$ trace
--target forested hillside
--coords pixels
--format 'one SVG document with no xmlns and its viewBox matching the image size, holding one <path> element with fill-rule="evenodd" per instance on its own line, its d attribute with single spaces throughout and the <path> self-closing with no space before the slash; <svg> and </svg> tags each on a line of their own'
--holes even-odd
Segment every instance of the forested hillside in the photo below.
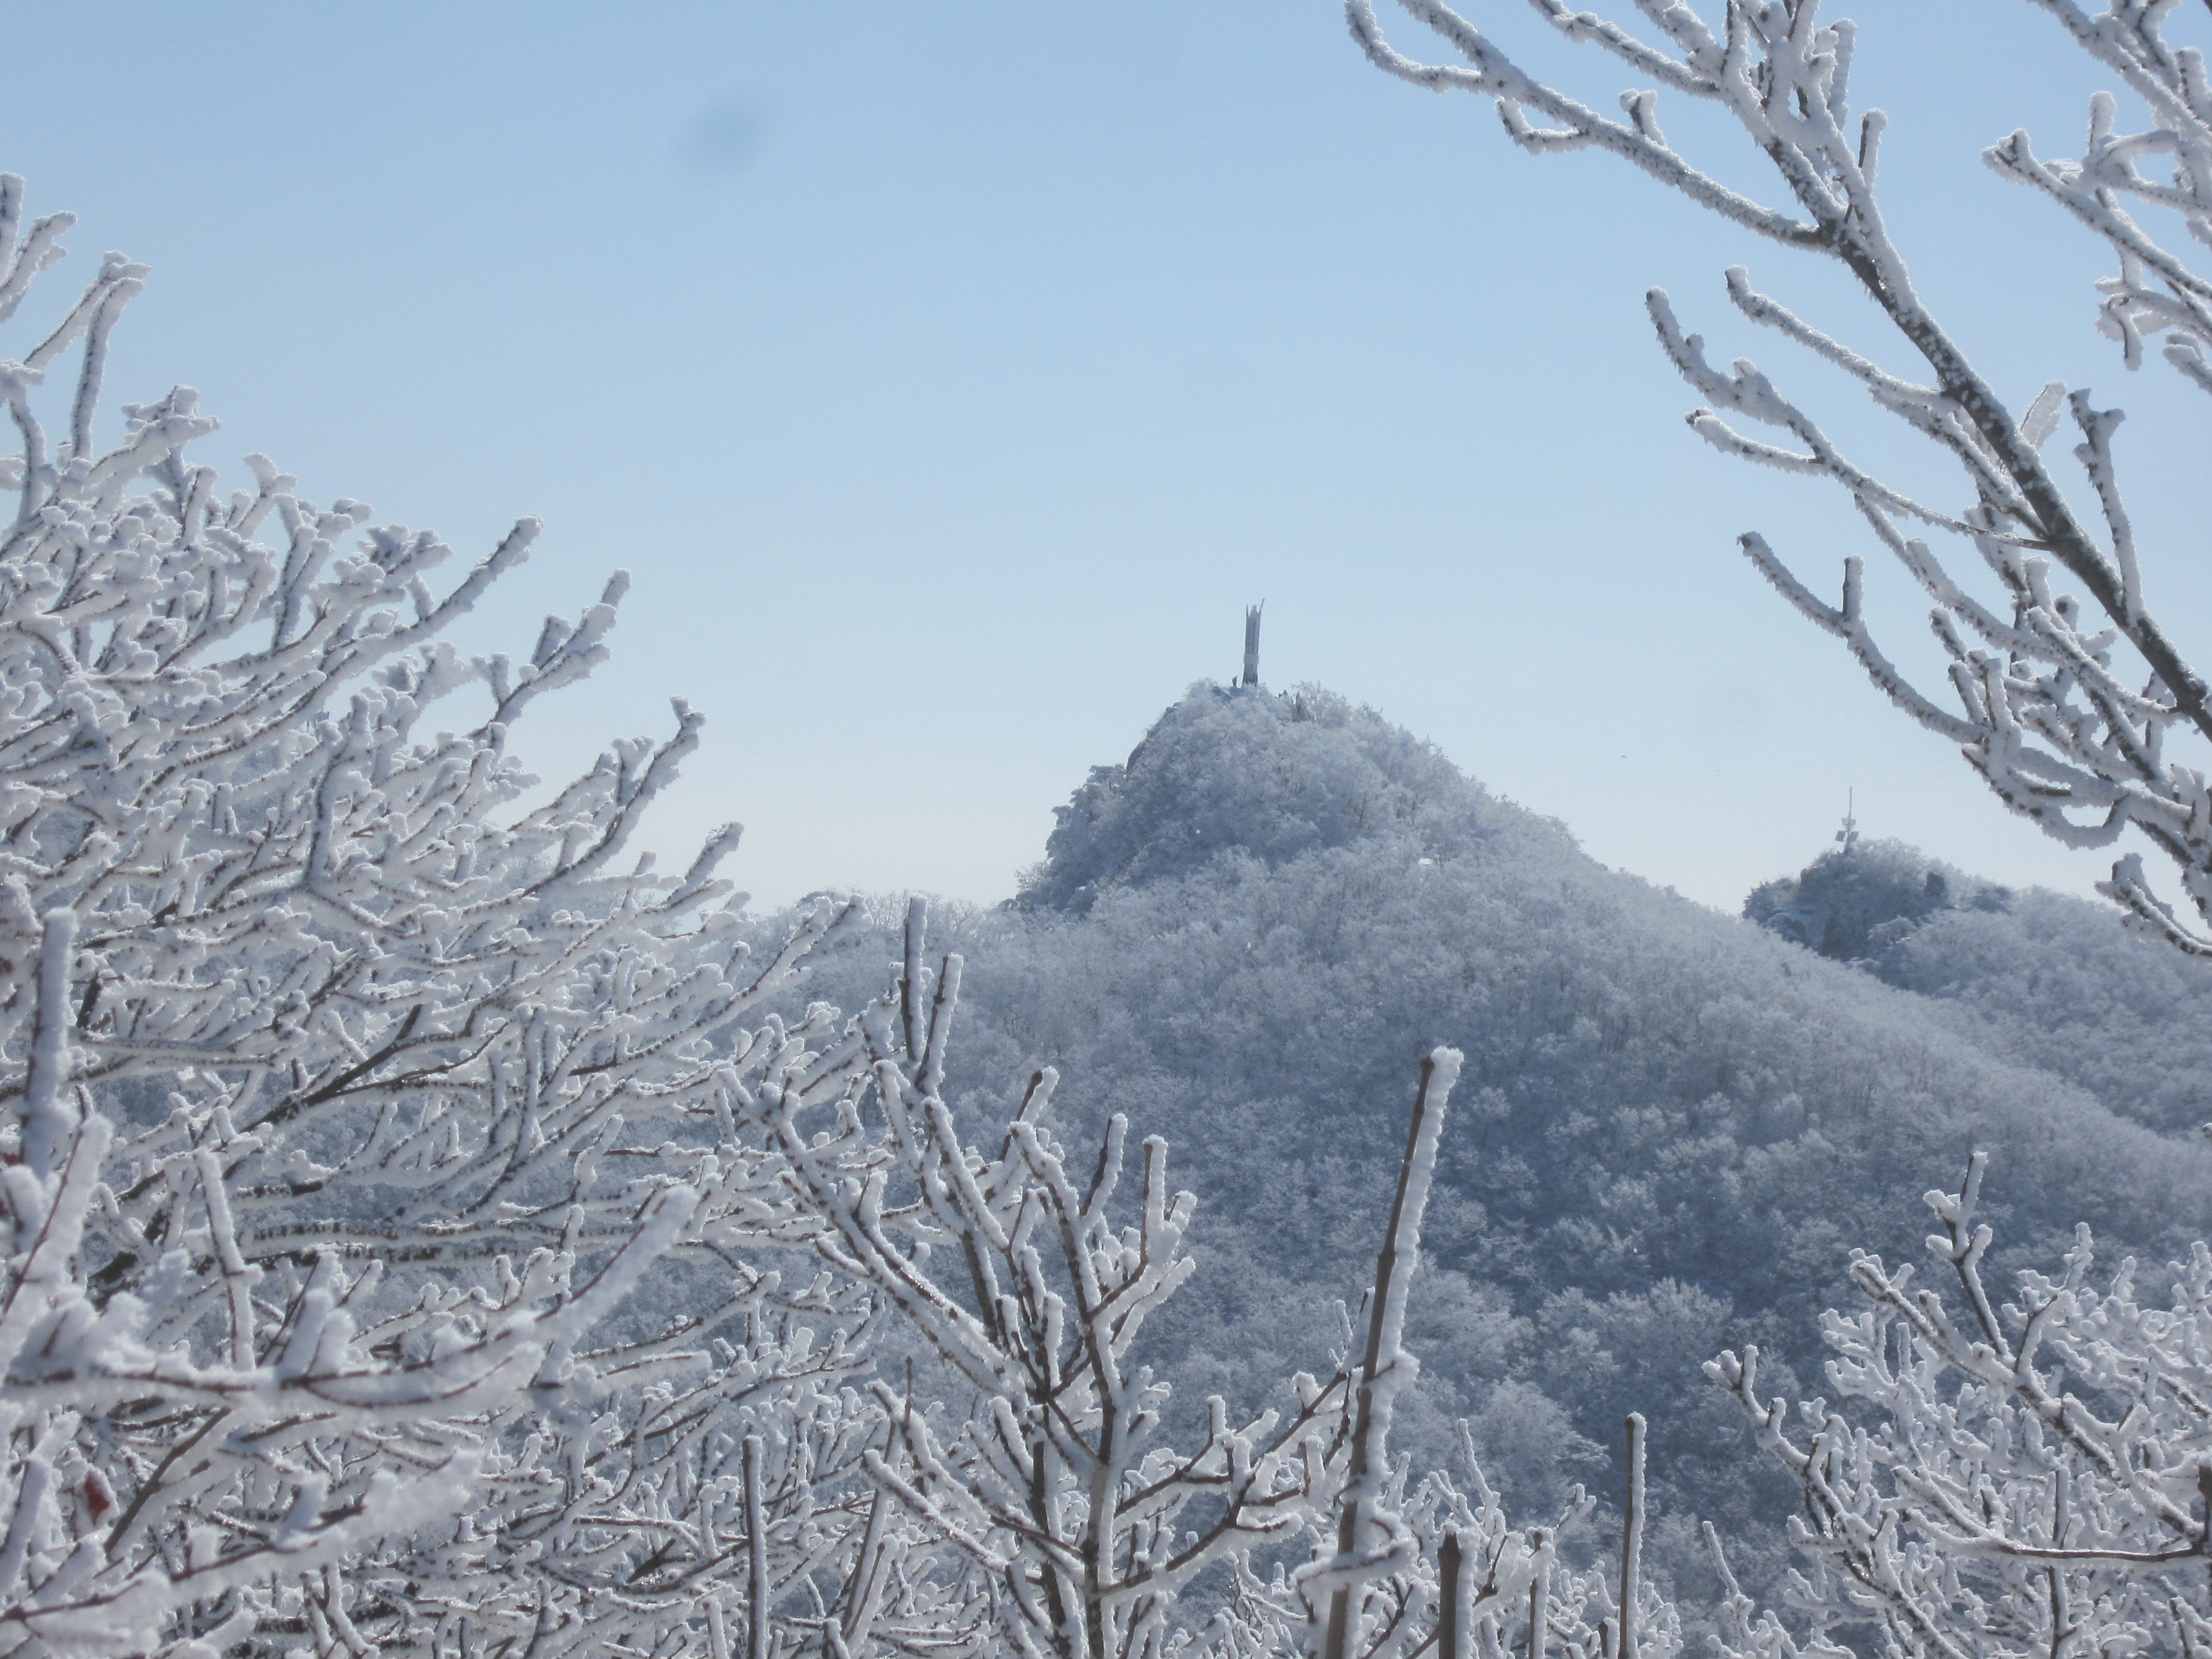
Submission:
<svg viewBox="0 0 2212 1659">
<path fill-rule="evenodd" d="M 1443 1151 L 1411 1330 L 1425 1370 L 1404 1439 L 1418 1462 L 1443 1458 L 1459 1417 L 1516 1506 L 1547 1508 L 1567 1482 L 1606 1475 L 1625 1411 L 1650 1415 L 1660 1565 L 1695 1575 L 1692 1515 L 1733 1524 L 1778 1501 L 1731 1405 L 1698 1372 L 1717 1350 L 1753 1340 L 1819 1393 L 1818 1313 L 1846 1304 L 1851 1248 L 1923 1261 L 1926 1188 L 1956 1182 L 1973 1147 L 1993 1155 L 1986 1201 L 1999 1271 L 2054 1261 L 2085 1219 L 2110 1261 L 2130 1250 L 2160 1265 L 2212 1227 L 2212 1150 L 2194 1130 L 2203 969 L 2071 901 L 1999 893 L 1888 845 L 1857 848 L 1857 875 L 1830 860 L 1752 906 L 1763 915 L 1820 902 L 1850 922 L 1830 945 L 1847 963 L 1595 864 L 1562 825 L 1496 798 L 1405 730 L 1315 687 L 1281 695 L 1200 684 L 1164 714 L 1124 765 L 1097 768 L 1073 799 L 1013 906 L 940 919 L 969 964 L 948 1095 L 981 1134 L 1011 1112 L 1032 1068 L 1049 1062 L 1065 1075 L 1054 1109 L 1064 1139 L 1086 1146 L 1113 1110 L 1171 1141 L 1176 1178 L 1198 1193 L 1200 1280 L 1163 1315 L 1152 1339 L 1187 1401 L 1301 1365 L 1321 1368 L 1372 1265 L 1420 1055 L 1439 1042 L 1464 1048 L 1468 1070 Z M 902 907 L 884 902 L 871 942 L 816 975 L 809 992 L 854 1006 L 879 981 Z"/>
</svg>

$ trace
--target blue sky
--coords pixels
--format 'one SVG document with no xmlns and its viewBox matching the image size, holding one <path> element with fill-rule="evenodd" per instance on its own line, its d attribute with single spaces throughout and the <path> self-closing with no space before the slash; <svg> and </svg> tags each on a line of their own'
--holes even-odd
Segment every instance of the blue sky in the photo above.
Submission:
<svg viewBox="0 0 2212 1659">
<path fill-rule="evenodd" d="M 0 164 L 29 178 L 32 210 L 76 210 L 75 254 L 24 315 L 36 326 L 112 246 L 156 268 L 117 341 L 112 398 L 193 384 L 225 424 L 212 459 L 267 451 L 317 499 L 351 495 L 476 556 L 523 512 L 548 521 L 539 554 L 468 627 L 471 648 L 527 650 L 543 612 L 589 602 L 612 567 L 635 573 L 612 664 L 517 738 L 548 776 L 584 766 L 606 738 L 665 730 L 672 693 L 709 714 L 708 739 L 653 833 L 670 857 L 730 817 L 750 826 L 737 875 L 765 901 L 830 884 L 1002 898 L 1089 765 L 1118 759 L 1189 680 L 1235 669 L 1244 605 L 1265 599 L 1267 679 L 1321 682 L 1422 732 L 1492 788 L 1569 823 L 1595 855 L 1721 907 L 1821 850 L 1854 787 L 1862 823 L 1997 878 L 2085 890 L 2103 868 L 2008 818 L 1950 750 L 1907 724 L 1742 563 L 1734 537 L 1759 527 L 1825 588 L 1859 538 L 1834 492 L 1723 461 L 1680 424 L 1693 401 L 1652 344 L 1640 296 L 1657 283 L 1724 358 L 1748 352 L 1907 482 L 1937 477 L 1849 392 L 1737 322 L 1720 296 L 1727 264 L 1905 371 L 1866 305 L 1814 261 L 1749 242 L 1600 156 L 1532 161 L 1506 145 L 1486 105 L 1416 93 L 1367 67 L 1328 0 L 1114 4 L 243 5 L 22 8 Z M 2159 370 L 2130 377 L 2089 325 L 2100 250 L 1979 164 L 1978 148 L 2023 124 L 2046 153 L 2071 153 L 2093 85 L 2025 0 L 1863 3 L 1856 101 L 1889 107 L 1888 208 L 1923 289 L 2010 397 L 2062 377 L 2124 404 L 2154 602 L 2187 641 L 2212 601 L 2185 512 L 2206 417 Z M 1626 82 L 1497 4 L 1474 9 L 1596 102 Z M 1873 603 L 1908 658 L 1925 634 L 1900 574 L 1875 568 Z M 1754 185 L 1745 142 L 1662 104 L 1662 120 Z"/>
</svg>

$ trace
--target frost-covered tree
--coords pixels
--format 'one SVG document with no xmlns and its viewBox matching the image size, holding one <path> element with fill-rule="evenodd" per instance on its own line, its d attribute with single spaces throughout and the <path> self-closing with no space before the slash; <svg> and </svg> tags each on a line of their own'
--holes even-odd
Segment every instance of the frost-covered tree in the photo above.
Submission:
<svg viewBox="0 0 2212 1659">
<path fill-rule="evenodd" d="M 1132 1356 L 1146 1320 L 1196 1269 L 1182 1243 L 1195 1200 L 1167 1188 L 1167 1143 L 1148 1139 L 1133 1224 L 1117 1221 L 1129 1123 L 1116 1115 L 1087 1178 L 1079 1180 L 1046 1123 L 1057 1073 L 1036 1073 L 994 1157 L 963 1143 L 941 1091 L 963 960 L 949 954 L 933 973 L 925 963 L 926 906 L 911 905 L 897 981 L 855 1022 L 874 1081 L 872 1115 L 856 1075 L 823 1124 L 820 1097 L 786 1088 L 748 1097 L 745 1109 L 769 1128 L 817 1228 L 812 1239 L 830 1266 L 896 1306 L 975 1404 L 956 1413 L 879 1380 L 874 1390 L 908 1464 L 903 1473 L 879 1457 L 872 1472 L 934 1534 L 952 1540 L 996 1589 L 1000 1631 L 1012 1650 L 1078 1659 L 1133 1659 L 1163 1651 L 1176 1632 L 1177 1594 L 1199 1576 L 1296 1529 L 1350 1482 L 1360 1486 L 1370 1525 L 1384 1471 L 1366 1471 L 1359 1455 L 1388 1432 L 1387 1382 L 1380 1428 L 1370 1428 L 1376 1373 L 1389 1374 L 1412 1261 L 1389 1279 L 1399 1320 L 1386 1331 L 1380 1314 L 1362 1382 L 1344 1365 L 1327 1382 L 1297 1376 L 1294 1408 L 1237 1419 L 1216 1395 L 1199 1446 L 1177 1451 L 1162 1434 L 1170 1387 Z M 1422 1105 L 1439 1124 L 1458 1057 L 1453 1054 L 1423 1092 Z M 1350 1543 L 1335 1572 L 1347 1588 L 1373 1562 Z M 1418 1202 L 1403 1240 L 1418 1248 Z M 1349 1401 L 1358 1393 L 1360 1433 L 1352 1431 Z"/>
<path fill-rule="evenodd" d="M 1681 1646 L 1679 1615 L 1641 1577 L 1644 1419 L 1629 1418 L 1629 1477 L 1618 1595 L 1609 1590 L 1601 1571 L 1575 1571 L 1558 1558 L 1559 1531 L 1593 1507 L 1577 1486 L 1558 1526 L 1513 1528 L 1483 1473 L 1464 1421 L 1459 1427 L 1469 1496 L 1441 1471 L 1430 1474 L 1407 1498 L 1410 1459 L 1392 1460 L 1389 1441 L 1398 1400 L 1418 1376 L 1419 1361 L 1403 1342 L 1409 1292 L 1449 1092 L 1464 1061 L 1460 1051 L 1438 1048 L 1425 1064 L 1400 1178 L 1366 1307 L 1367 1337 L 1362 1359 L 1339 1369 L 1348 1391 L 1346 1458 L 1333 1487 L 1333 1509 L 1304 1567 L 1265 1588 L 1240 1571 L 1235 1609 L 1215 1620 L 1229 1654 L 1310 1653 L 1316 1659 L 1389 1659 L 1436 1647 L 1442 1659 L 1504 1653 L 1514 1641 L 1534 1658 L 1553 1644 L 1574 1659 L 1668 1659 Z M 1291 1638 L 1303 1622 L 1303 1644 Z"/>
<path fill-rule="evenodd" d="M 1954 742 L 2007 805 L 2069 847 L 2106 848 L 2132 826 L 2175 866 L 2195 922 L 2154 895 L 2135 852 L 2121 857 L 2103 890 L 2148 928 L 2191 952 L 2212 953 L 2212 807 L 2204 744 L 2212 738 L 2212 690 L 2153 609 L 2113 443 L 2122 415 L 2054 380 L 2021 406 L 2008 402 L 1916 289 L 1876 196 L 1882 112 L 1853 115 L 1849 99 L 1856 27 L 1818 21 L 1819 0 L 1729 0 L 1712 23 L 1680 0 L 1636 0 L 1644 33 L 1559 0 L 1531 0 L 1564 38 L 1613 57 L 1638 78 L 1613 118 L 1578 101 L 1525 70 L 1493 40 L 1438 0 L 1401 0 L 1463 62 L 1419 63 L 1387 42 L 1369 0 L 1346 0 L 1353 33 L 1376 65 L 1418 86 L 1492 98 L 1513 142 L 1534 155 L 1597 148 L 1620 156 L 1712 214 L 1780 246 L 1837 260 L 1878 307 L 1919 368 L 1896 372 L 1756 289 L 1743 267 L 1728 270 L 1727 295 L 1741 315 L 1838 368 L 1960 468 L 1964 504 L 1954 508 L 1917 497 L 1861 468 L 1803 407 L 1746 359 L 1718 368 L 1659 289 L 1647 301 L 1663 349 L 1706 404 L 1688 417 L 1695 431 L 1727 454 L 1839 484 L 1877 542 L 1927 593 L 1957 713 L 1915 684 L 1876 641 L 1862 605 L 1862 560 L 1847 559 L 1838 605 L 1822 600 L 1756 532 L 1741 538 L 1752 561 L 1802 614 L 1844 641 L 1875 684 L 1918 723 Z M 2117 259 L 2097 319 L 2135 368 L 2148 338 L 2189 381 L 2212 393 L 2212 284 L 2160 226 L 2212 241 L 2212 94 L 2200 49 L 2166 40 L 2175 0 L 2118 0 L 2096 14 L 2071 0 L 2033 0 L 2141 112 L 2130 131 L 2112 93 L 2097 94 L 2079 158 L 2044 159 L 2018 131 L 1984 152 L 1996 172 L 2038 191 L 2110 245 Z M 1668 140 L 1660 116 L 1668 98 L 1707 103 L 1741 126 L 1772 169 L 1778 195 L 1763 201 L 1734 188 Z M 2064 416 L 2081 434 L 2072 453 L 2089 506 L 2076 503 L 2044 447 Z"/>
<path fill-rule="evenodd" d="M 1036 1074 L 995 1156 L 987 1158 L 961 1141 L 940 1090 L 963 965 L 954 954 L 933 975 L 923 964 L 924 906 L 915 902 L 896 995 L 871 1006 L 857 1024 L 872 1071 L 878 1115 L 865 1112 L 860 1077 L 837 1099 L 828 1127 L 805 1113 L 823 1101 L 787 1088 L 749 1099 L 746 1109 L 768 1126 L 818 1228 L 812 1237 L 826 1261 L 897 1308 L 976 1404 L 957 1414 L 879 1380 L 874 1389 L 908 1467 L 872 1460 L 878 1480 L 935 1534 L 952 1540 L 996 1587 L 1001 1633 L 1016 1651 L 1126 1659 L 1157 1650 L 1170 1631 L 1176 1590 L 1208 1568 L 1293 1525 L 1320 1497 L 1344 1384 L 1299 1378 L 1299 1409 L 1233 1422 L 1218 1397 L 1200 1448 L 1177 1454 L 1158 1439 L 1168 1389 L 1129 1355 L 1148 1315 L 1190 1277 L 1195 1265 L 1182 1245 L 1194 1200 L 1166 1189 L 1166 1143 L 1147 1140 L 1134 1225 L 1115 1224 L 1128 1123 L 1116 1117 L 1090 1177 L 1080 1187 L 1042 1121 L 1058 1079 L 1048 1068 Z"/>
<path fill-rule="evenodd" d="M 1528 1638 L 1530 1620 L 1574 1659 L 1617 1656 L 1622 1598 L 1603 1573 L 1561 1560 L 1558 1535 L 1593 1508 L 1577 1488 L 1551 1528 L 1512 1525 L 1462 1426 L 1463 1470 L 1422 1476 L 1389 1445 L 1396 1407 L 1420 1369 L 1405 1339 L 1428 1199 L 1460 1053 L 1439 1047 L 1426 1060 L 1359 1340 L 1349 1317 L 1328 1375 L 1241 1379 L 1248 1390 L 1285 1401 L 1243 1413 L 1215 1394 L 1180 1447 L 1168 1381 L 1139 1357 L 1144 1328 L 1197 1271 L 1185 1243 L 1194 1198 L 1167 1188 L 1167 1144 L 1149 1139 L 1134 1201 L 1122 1200 L 1129 1121 L 1115 1114 L 1084 1177 L 1053 1131 L 1055 1073 L 1036 1072 L 991 1152 L 963 1140 L 944 1094 L 950 1036 L 965 972 L 958 953 L 926 965 L 926 907 L 909 904 L 894 983 L 849 1024 L 843 1047 L 866 1049 L 872 1068 L 832 1098 L 799 1080 L 738 1091 L 738 1112 L 767 1127 L 785 1158 L 804 1233 L 837 1276 L 866 1285 L 904 1316 L 939 1370 L 872 1385 L 900 1457 L 870 1454 L 868 1471 L 931 1537 L 951 1540 L 991 1591 L 992 1621 L 1004 1651 L 1060 1658 L 1392 1659 L 1436 1646 L 1454 1659 Z M 1679 1646 L 1679 1620 L 1636 1570 L 1632 1547 L 1622 1571 L 1658 1659 Z"/>
<path fill-rule="evenodd" d="M 1831 1631 L 1875 1635 L 1886 1652 L 1965 1656 L 2202 1651 L 2212 1635 L 2212 1249 L 2202 1243 L 2172 1268 L 2167 1306 L 2140 1295 L 2131 1256 L 2100 1286 L 2086 1226 L 2057 1275 L 2022 1273 L 2015 1300 L 1998 1304 L 1983 1278 L 1992 1230 L 1975 1218 L 1985 1159 L 1975 1154 L 1959 1192 L 1926 1194 L 1942 1229 L 1928 1246 L 1957 1283 L 1952 1295 L 1912 1286 L 1912 1270 L 1855 1252 L 1851 1274 L 1865 1308 L 1823 1318 L 1834 1401 L 1761 1400 L 1756 1349 L 1722 1354 L 1707 1373 L 1741 1402 L 1765 1451 L 1790 1472 L 1803 1498 L 1790 1530 L 1810 1570 L 1793 1573 L 1790 1600 L 1811 1620 L 1816 1646 L 1829 1647 Z M 1784 1651 L 1780 1626 L 1766 1621 L 1769 1650 Z"/>
<path fill-rule="evenodd" d="M 675 878 L 622 857 L 640 817 L 696 743 L 700 720 L 680 704 L 670 741 L 618 743 L 585 777 L 537 797 L 508 741 L 533 704 L 602 661 L 624 577 L 574 621 L 550 618 L 526 656 L 462 659 L 441 635 L 528 553 L 532 520 L 440 595 L 443 544 L 343 498 L 319 507 L 258 456 L 250 488 L 225 494 L 186 447 L 214 428 L 189 388 L 126 409 L 119 442 L 98 441 L 108 339 L 145 270 L 112 255 L 58 325 L 0 369 L 21 451 L 0 467 L 17 501 L 0 566 L 0 1653 L 216 1655 L 769 1654 L 907 1628 L 946 1644 L 971 1625 L 958 1584 L 932 1580 L 919 1528 L 882 1507 L 865 1463 L 887 1449 L 881 1409 L 854 1385 L 873 1305 L 866 1290 L 811 1268 L 788 1284 L 764 1255 L 796 1224 L 775 1151 L 731 1114 L 744 1091 L 838 1091 L 861 1058 L 815 1054 L 840 1028 L 827 1009 L 793 1026 L 748 1012 L 802 975 L 848 908 L 818 906 L 764 962 L 750 960 L 716 871 L 734 826 Z M 0 321 L 59 255 L 66 215 L 22 223 L 21 180 L 0 179 Z M 43 383 L 81 341 L 76 372 L 50 432 Z"/>
</svg>

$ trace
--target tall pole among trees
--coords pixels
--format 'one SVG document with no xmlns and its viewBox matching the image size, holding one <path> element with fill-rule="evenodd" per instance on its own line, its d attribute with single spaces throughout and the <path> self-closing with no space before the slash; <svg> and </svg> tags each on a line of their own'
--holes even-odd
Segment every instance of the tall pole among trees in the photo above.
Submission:
<svg viewBox="0 0 2212 1659">
<path fill-rule="evenodd" d="M 1241 684 L 1248 687 L 1257 687 L 1260 683 L 1258 668 L 1261 621 L 1264 606 L 1263 603 L 1248 607 L 1245 625 L 1243 655 Z"/>
</svg>

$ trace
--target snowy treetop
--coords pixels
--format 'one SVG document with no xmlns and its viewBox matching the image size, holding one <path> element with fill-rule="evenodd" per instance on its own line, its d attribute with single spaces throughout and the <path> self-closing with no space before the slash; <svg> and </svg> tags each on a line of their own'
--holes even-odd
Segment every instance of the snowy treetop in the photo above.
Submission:
<svg viewBox="0 0 2212 1659">
<path fill-rule="evenodd" d="M 1402 843 L 1407 859 L 1461 860 L 1503 838 L 1572 845 L 1563 828 L 1494 798 L 1431 745 L 1369 709 L 1310 684 L 1280 693 L 1200 682 L 1164 713 L 1122 765 L 1098 767 L 1057 815 L 1043 861 L 1025 873 L 1017 902 L 1027 908 L 1086 912 L 1103 890 L 1180 877 L 1232 853 L 1276 866 L 1314 850 L 1384 840 Z"/>
</svg>

